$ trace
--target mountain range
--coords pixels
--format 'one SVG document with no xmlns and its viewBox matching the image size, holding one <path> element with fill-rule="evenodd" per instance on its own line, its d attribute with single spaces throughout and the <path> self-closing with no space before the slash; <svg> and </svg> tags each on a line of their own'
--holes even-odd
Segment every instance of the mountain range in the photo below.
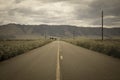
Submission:
<svg viewBox="0 0 120 80">
<path fill-rule="evenodd" d="M 40 38 L 42 36 L 47 36 L 62 37 L 73 37 L 80 36 L 85 37 L 96 38 L 101 37 L 101 28 L 99 27 L 80 27 L 68 25 L 48 25 L 44 24 L 40 25 L 29 25 L 13 24 L 7 24 L 5 25 L 1 25 L 0 28 L 0 39 L 33 39 Z M 108 38 L 119 37 L 120 37 L 120 29 L 119 27 L 117 28 L 104 28 L 104 37 Z"/>
</svg>

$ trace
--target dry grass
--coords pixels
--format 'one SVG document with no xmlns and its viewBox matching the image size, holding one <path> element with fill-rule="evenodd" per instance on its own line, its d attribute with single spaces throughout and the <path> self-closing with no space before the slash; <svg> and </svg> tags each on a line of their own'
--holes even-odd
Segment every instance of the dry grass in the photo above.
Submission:
<svg viewBox="0 0 120 80">
<path fill-rule="evenodd" d="M 99 52 L 100 52 L 107 55 L 116 57 L 120 58 L 120 40 L 106 40 L 102 41 L 98 39 L 85 39 L 78 38 L 74 39 L 65 39 L 65 41 L 66 41 L 79 46 L 92 50 Z"/>
<path fill-rule="evenodd" d="M 20 54 L 24 53 L 28 51 L 42 46 L 52 41 L 49 40 L 41 39 L 39 40 L 4 40 L 6 41 L 1 40 L 0 43 L 0 61 L 5 60 Z"/>
</svg>

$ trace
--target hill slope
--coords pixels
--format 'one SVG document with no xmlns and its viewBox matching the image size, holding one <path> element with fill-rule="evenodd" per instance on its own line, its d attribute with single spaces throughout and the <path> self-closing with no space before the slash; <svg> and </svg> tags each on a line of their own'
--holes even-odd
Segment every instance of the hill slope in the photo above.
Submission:
<svg viewBox="0 0 120 80">
<path fill-rule="evenodd" d="M 94 37 L 100 37 L 101 35 L 101 28 L 97 28 L 85 27 L 80 27 L 65 25 L 28 25 L 12 24 L 7 24 L 9 25 L 4 25 L 0 26 L 0 38 L 37 38 L 41 36 L 47 35 L 48 36 L 52 36 L 67 37 L 72 37 L 73 35 L 76 36 Z M 119 37 L 120 35 L 120 28 L 104 28 L 104 36 L 110 38 L 115 37 Z"/>
</svg>

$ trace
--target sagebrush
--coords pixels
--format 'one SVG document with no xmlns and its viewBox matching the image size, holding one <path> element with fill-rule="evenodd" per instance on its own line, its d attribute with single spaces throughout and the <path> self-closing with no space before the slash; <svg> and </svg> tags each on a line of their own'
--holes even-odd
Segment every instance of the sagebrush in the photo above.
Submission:
<svg viewBox="0 0 120 80">
<path fill-rule="evenodd" d="M 102 41 L 103 40 L 95 39 L 81 39 L 77 38 L 79 39 L 65 39 L 65 41 L 66 41 L 79 46 L 92 50 L 100 52 L 107 55 L 116 57 L 120 58 L 120 40 L 108 40 L 110 39 L 106 40 Z"/>
<path fill-rule="evenodd" d="M 40 47 L 50 42 L 51 42 L 51 40 L 47 40 L 43 39 L 45 40 L 42 39 L 40 40 L 4 40 L 6 41 L 1 40 L 0 43 L 0 61 L 7 59 L 12 57 L 26 52 L 30 50 L 34 49 L 38 47 Z"/>
</svg>

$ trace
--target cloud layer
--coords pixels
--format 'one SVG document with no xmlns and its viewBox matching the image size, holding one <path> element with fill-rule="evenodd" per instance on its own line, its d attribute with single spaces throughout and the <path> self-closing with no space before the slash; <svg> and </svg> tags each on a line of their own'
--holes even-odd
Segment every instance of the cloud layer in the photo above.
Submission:
<svg viewBox="0 0 120 80">
<path fill-rule="evenodd" d="M 0 0 L 0 24 L 16 23 L 21 24 L 37 24 L 35 25 L 42 24 L 48 24 L 65 25 L 72 25 L 92 27 L 99 27 L 101 23 L 101 10 L 105 11 L 104 12 L 104 23 L 105 27 L 120 27 L 120 1 L 118 0 L 81 0 L 10 0 L 12 1 L 6 0 Z"/>
</svg>

